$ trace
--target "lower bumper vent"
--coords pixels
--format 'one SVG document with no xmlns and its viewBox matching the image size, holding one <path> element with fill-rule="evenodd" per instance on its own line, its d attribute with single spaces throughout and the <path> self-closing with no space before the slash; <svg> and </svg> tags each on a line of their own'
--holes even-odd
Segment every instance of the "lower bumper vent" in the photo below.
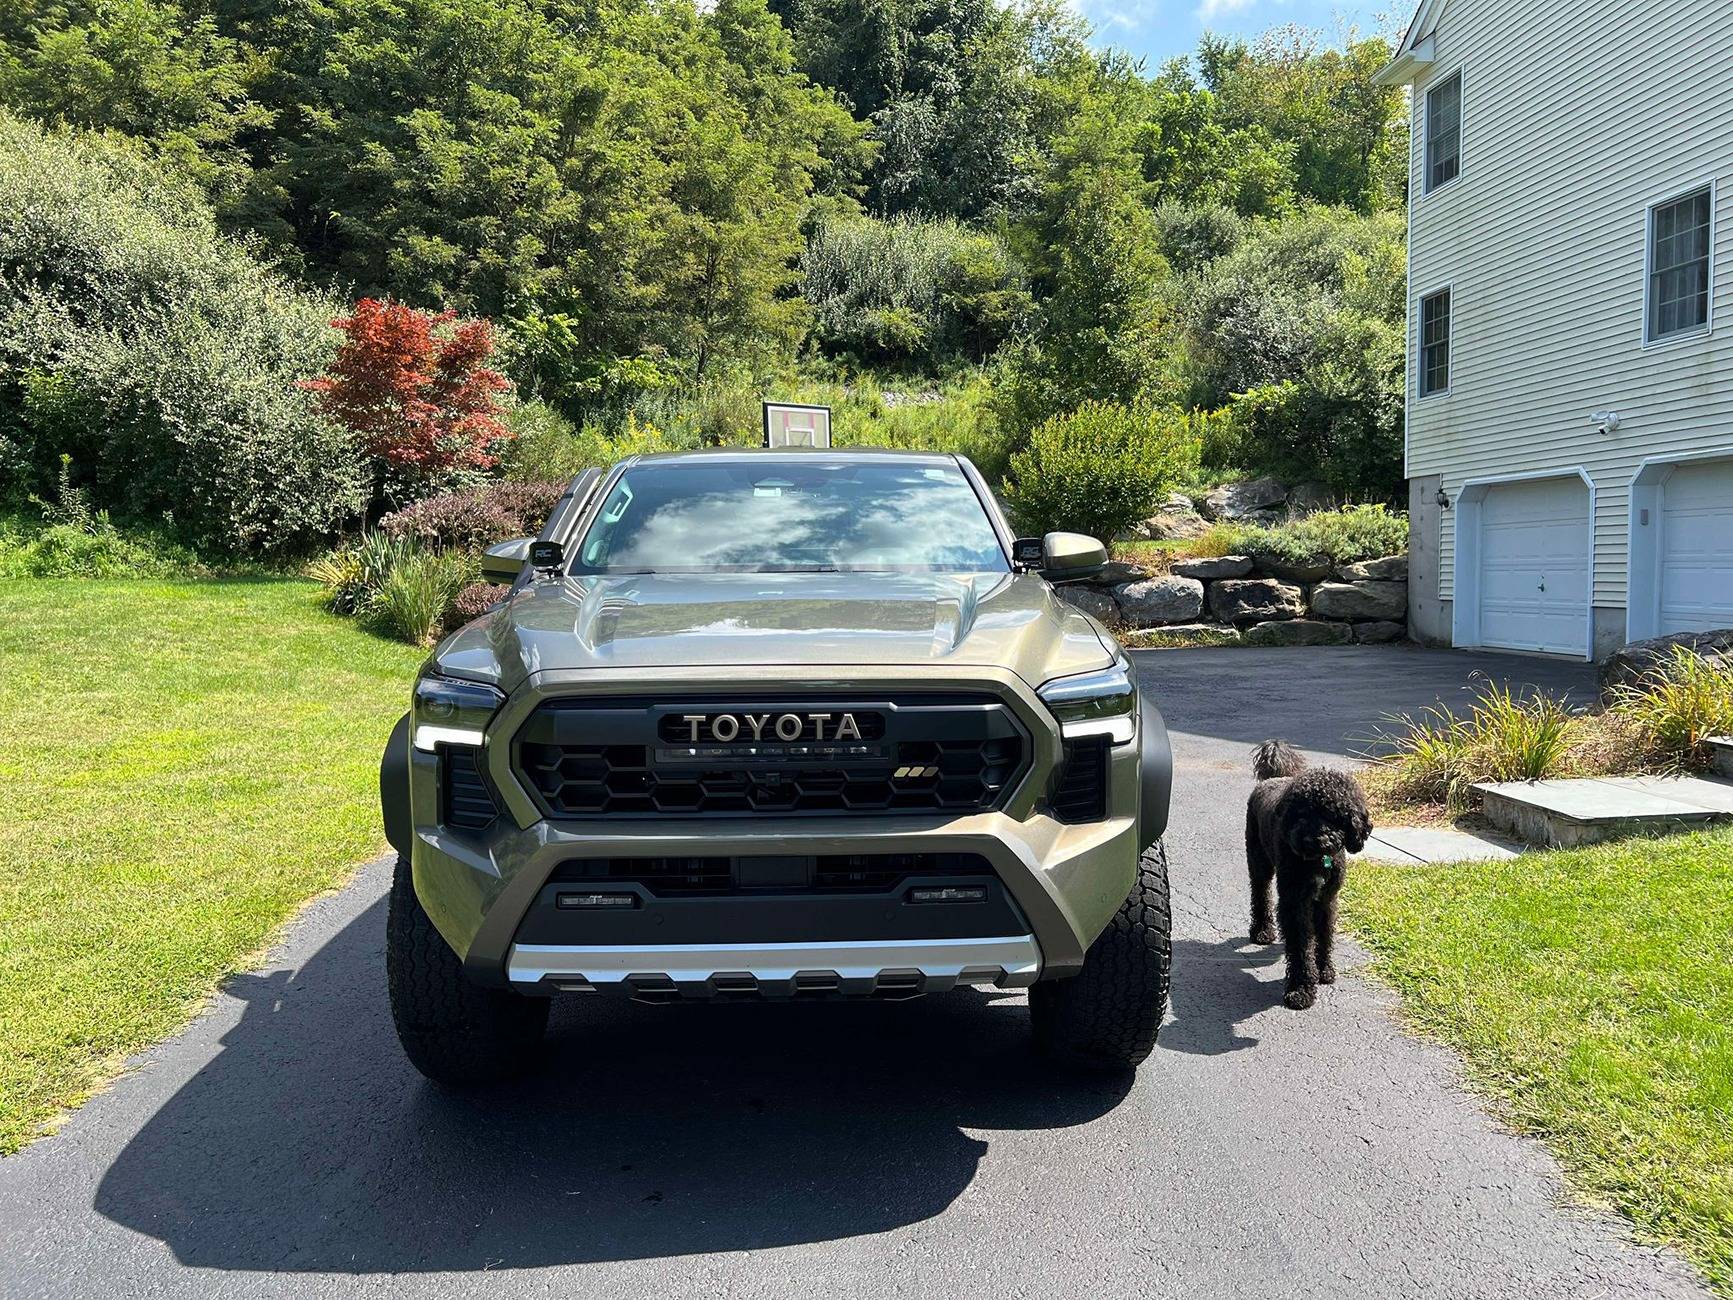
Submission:
<svg viewBox="0 0 1733 1300">
<path fill-rule="evenodd" d="M 494 822 L 499 811 L 482 771 L 482 750 L 478 747 L 443 745 L 440 749 L 441 818 L 443 824 L 457 829 L 473 831 L 484 830 Z"/>
<path fill-rule="evenodd" d="M 1054 816 L 1063 823 L 1076 824 L 1102 820 L 1106 815 L 1109 738 L 1101 736 L 1065 742 L 1063 764 L 1056 778 L 1050 803 Z"/>
</svg>

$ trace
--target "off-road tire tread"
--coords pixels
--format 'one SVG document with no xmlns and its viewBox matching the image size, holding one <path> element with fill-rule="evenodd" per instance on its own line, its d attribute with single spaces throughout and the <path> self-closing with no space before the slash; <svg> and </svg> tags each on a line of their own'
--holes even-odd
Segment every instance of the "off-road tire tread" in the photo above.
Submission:
<svg viewBox="0 0 1733 1300">
<path fill-rule="evenodd" d="M 395 867 L 388 908 L 386 959 L 390 1006 L 398 1035 L 409 1061 L 427 1078 L 452 1088 L 473 1088 L 501 1082 L 524 1073 L 536 1060 L 548 1017 L 548 1000 L 478 986 L 465 976 L 460 959 L 431 922 L 416 895 L 409 859 L 400 856 Z"/>
<path fill-rule="evenodd" d="M 1165 847 L 1159 840 L 1140 855 L 1137 882 L 1106 929 L 1088 949 L 1082 971 L 1076 977 L 1037 984 L 1030 991 L 1030 1006 L 1037 1049 L 1045 1056 L 1063 1065 L 1086 1070 L 1116 1072 L 1135 1068 L 1153 1052 L 1167 1005 L 1171 965 L 1171 907 Z"/>
</svg>

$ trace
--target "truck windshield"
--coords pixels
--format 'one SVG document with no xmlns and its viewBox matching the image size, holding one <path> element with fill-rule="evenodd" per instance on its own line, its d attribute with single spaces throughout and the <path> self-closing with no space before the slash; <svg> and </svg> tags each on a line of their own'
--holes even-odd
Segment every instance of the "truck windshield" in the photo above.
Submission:
<svg viewBox="0 0 1733 1300">
<path fill-rule="evenodd" d="M 851 571 L 1008 571 L 1008 562 L 983 505 L 963 473 L 954 465 L 900 461 L 767 459 L 759 461 L 702 460 L 640 463 L 627 469 L 614 481 L 570 568 L 573 573 L 822 572 Z"/>
</svg>

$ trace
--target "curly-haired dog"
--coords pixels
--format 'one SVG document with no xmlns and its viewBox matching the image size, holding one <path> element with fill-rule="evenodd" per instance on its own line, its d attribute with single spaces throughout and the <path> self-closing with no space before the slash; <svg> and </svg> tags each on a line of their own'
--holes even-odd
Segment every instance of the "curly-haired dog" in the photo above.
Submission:
<svg viewBox="0 0 1733 1300">
<path fill-rule="evenodd" d="M 1272 879 L 1277 893 L 1276 913 L 1286 948 L 1287 967 L 1285 1005 L 1299 1011 L 1313 1006 L 1318 983 L 1334 983 L 1333 944 L 1339 892 L 1345 877 L 1345 852 L 1359 852 L 1372 828 L 1363 793 L 1354 778 L 1345 772 L 1309 767 L 1303 757 L 1287 743 L 1271 739 L 1254 750 L 1253 771 L 1258 781 L 1247 808 L 1246 845 L 1251 884 L 1251 939 L 1258 944 L 1275 943 L 1276 932 L 1271 904 Z"/>
</svg>

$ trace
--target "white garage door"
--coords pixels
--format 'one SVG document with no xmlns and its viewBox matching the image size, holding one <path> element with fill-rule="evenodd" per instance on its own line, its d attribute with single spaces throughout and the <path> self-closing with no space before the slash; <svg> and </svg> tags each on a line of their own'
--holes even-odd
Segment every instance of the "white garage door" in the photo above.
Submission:
<svg viewBox="0 0 1733 1300">
<path fill-rule="evenodd" d="M 1589 488 L 1577 477 L 1498 485 L 1488 489 L 1481 510 L 1480 563 L 1480 643 L 1490 647 L 1587 655 L 1590 558 Z"/>
<path fill-rule="evenodd" d="M 1660 633 L 1733 628 L 1733 460 L 1680 466 L 1667 477 L 1662 492 L 1660 518 Z"/>
</svg>

